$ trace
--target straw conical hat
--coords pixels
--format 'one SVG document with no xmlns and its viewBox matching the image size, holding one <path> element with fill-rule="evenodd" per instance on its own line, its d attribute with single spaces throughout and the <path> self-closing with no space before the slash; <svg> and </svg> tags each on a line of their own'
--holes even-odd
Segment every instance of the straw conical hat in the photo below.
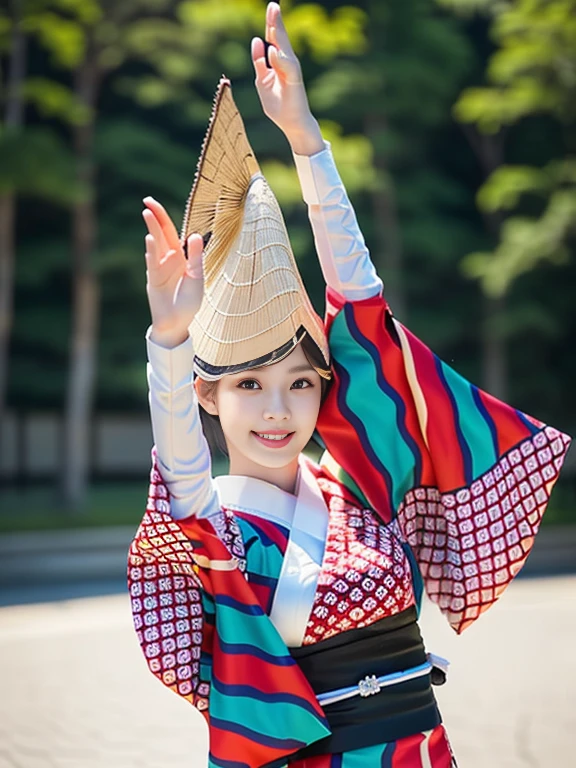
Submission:
<svg viewBox="0 0 576 768">
<path fill-rule="evenodd" d="M 182 242 L 194 231 L 202 234 L 206 243 L 203 260 L 204 296 L 202 304 L 190 328 L 195 350 L 195 370 L 202 378 L 216 379 L 226 374 L 276 362 L 289 354 L 307 332 L 314 340 L 329 367 L 329 350 L 322 323 L 311 304 L 298 271 L 278 202 L 262 174 L 247 138 L 242 120 L 232 96 L 230 82 L 223 77 L 219 84 L 193 187 L 187 205 L 182 231 Z"/>
</svg>

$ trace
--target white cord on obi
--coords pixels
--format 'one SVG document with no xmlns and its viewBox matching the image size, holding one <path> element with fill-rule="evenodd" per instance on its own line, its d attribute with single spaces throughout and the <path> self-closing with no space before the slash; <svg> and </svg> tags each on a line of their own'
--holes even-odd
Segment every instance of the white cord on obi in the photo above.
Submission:
<svg viewBox="0 0 576 768">
<path fill-rule="evenodd" d="M 432 671 L 433 667 L 437 667 L 446 673 L 448 669 L 449 663 L 446 659 L 432 654 L 427 654 L 427 661 L 415 667 L 378 677 L 374 675 L 368 675 L 357 683 L 357 685 L 318 694 L 317 699 L 320 704 L 324 706 L 358 696 L 365 697 L 377 694 L 384 688 L 418 678 L 428 674 Z"/>
</svg>

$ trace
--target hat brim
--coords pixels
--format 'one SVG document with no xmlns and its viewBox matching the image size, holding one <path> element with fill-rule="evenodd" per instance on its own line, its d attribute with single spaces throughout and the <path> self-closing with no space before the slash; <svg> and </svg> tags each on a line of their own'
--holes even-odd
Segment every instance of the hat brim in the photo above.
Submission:
<svg viewBox="0 0 576 768">
<path fill-rule="evenodd" d="M 301 325 L 293 338 L 272 352 L 245 363 L 225 366 L 218 366 L 212 365 L 202 360 L 196 355 L 194 359 L 194 371 L 202 378 L 208 380 L 218 380 L 224 376 L 238 373 L 270 365 L 280 361 L 289 355 L 302 340 L 306 334 L 306 329 Z"/>
</svg>

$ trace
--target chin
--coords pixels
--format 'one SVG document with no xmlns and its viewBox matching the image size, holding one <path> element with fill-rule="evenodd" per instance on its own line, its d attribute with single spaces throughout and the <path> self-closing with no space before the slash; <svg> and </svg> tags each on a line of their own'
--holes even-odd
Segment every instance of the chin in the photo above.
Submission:
<svg viewBox="0 0 576 768">
<path fill-rule="evenodd" d="M 270 455 L 267 453 L 264 455 L 260 454 L 257 456 L 251 456 L 252 461 L 270 469 L 280 469 L 292 463 L 299 455 L 301 451 L 296 451 L 292 450 L 289 452 L 285 452 L 282 456 L 278 450 L 278 455 Z"/>
<path fill-rule="evenodd" d="M 287 466 L 297 460 L 300 454 L 306 445 L 307 441 L 302 444 L 302 439 L 300 438 L 297 444 L 291 444 L 281 449 L 267 448 L 263 446 L 250 446 L 249 455 L 252 461 L 270 469 L 280 469 Z"/>
</svg>

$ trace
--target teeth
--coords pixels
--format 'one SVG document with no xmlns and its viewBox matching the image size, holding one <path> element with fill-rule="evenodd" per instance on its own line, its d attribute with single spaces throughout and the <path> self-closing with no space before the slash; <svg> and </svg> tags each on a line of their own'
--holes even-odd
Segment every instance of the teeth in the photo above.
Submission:
<svg viewBox="0 0 576 768">
<path fill-rule="evenodd" d="M 259 437 L 270 440 L 281 440 L 287 437 L 290 433 L 286 433 L 282 435 L 274 435 L 263 433 L 257 433 Z"/>
</svg>

